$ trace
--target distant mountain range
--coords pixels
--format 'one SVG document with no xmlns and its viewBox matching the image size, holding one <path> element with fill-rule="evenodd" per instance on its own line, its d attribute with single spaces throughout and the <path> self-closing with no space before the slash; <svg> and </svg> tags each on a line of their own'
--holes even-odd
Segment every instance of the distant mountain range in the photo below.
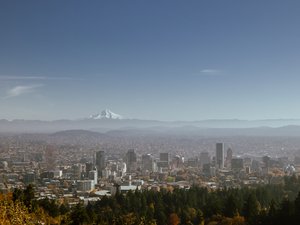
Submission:
<svg viewBox="0 0 300 225">
<path fill-rule="evenodd" d="M 168 132 L 181 132 L 195 133 L 199 132 L 216 133 L 225 133 L 230 131 L 230 133 L 245 134 L 249 133 L 254 134 L 257 132 L 258 134 L 265 133 L 267 134 L 275 131 L 281 133 L 282 135 L 299 133 L 300 137 L 300 119 L 289 119 L 267 120 L 239 120 L 235 119 L 221 120 L 182 121 L 171 121 L 173 122 L 150 120 L 128 119 L 107 109 L 100 113 L 92 115 L 88 118 L 75 120 L 70 120 L 66 119 L 62 120 L 47 121 L 35 120 L 15 120 L 9 121 L 4 119 L 0 120 L 0 132 L 5 133 L 49 133 L 67 130 L 86 130 L 104 132 L 115 130 L 149 130 L 157 132 L 165 131 Z"/>
</svg>

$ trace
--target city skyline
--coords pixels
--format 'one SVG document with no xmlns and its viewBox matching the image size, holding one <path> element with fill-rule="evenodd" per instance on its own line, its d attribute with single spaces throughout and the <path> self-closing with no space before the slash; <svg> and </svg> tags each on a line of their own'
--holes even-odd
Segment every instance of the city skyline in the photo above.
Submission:
<svg viewBox="0 0 300 225">
<path fill-rule="evenodd" d="M 106 108 L 127 118 L 148 119 L 167 121 L 183 120 L 188 121 L 212 119 L 263 119 L 300 118 L 300 109 L 297 105 L 300 92 L 298 86 L 300 69 L 298 63 L 300 57 L 299 28 L 300 16 L 298 12 L 300 2 L 271 0 L 246 2 L 236 1 L 188 1 L 148 1 L 114 2 L 92 1 L 88 3 L 81 1 L 48 2 L 33 1 L 19 2 L 5 1 L 1 2 L 0 13 L 1 17 L 0 24 L 0 102 L 1 106 L 0 119 L 35 119 L 48 120 L 85 118 Z"/>
</svg>

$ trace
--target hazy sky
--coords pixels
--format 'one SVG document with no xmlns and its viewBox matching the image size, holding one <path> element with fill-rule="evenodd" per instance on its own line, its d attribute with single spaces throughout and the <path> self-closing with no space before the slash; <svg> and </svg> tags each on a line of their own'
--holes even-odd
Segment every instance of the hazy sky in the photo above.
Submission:
<svg viewBox="0 0 300 225">
<path fill-rule="evenodd" d="M 0 118 L 13 119 L 40 119 L 83 118 L 107 108 L 126 117 L 165 120 L 193 120 L 233 118 L 246 119 L 300 118 L 300 0 L 253 0 L 249 1 L 233 0 L 168 0 L 92 1 L 58 0 L 44 1 L 0 0 Z"/>
</svg>

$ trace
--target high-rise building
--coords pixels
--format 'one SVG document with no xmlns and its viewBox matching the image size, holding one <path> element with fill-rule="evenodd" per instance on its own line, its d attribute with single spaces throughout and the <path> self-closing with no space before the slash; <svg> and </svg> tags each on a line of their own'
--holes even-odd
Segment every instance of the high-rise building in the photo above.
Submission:
<svg viewBox="0 0 300 225">
<path fill-rule="evenodd" d="M 142 170 L 145 171 L 152 172 L 154 169 L 154 162 L 155 164 L 153 156 L 150 154 L 144 154 L 146 155 L 142 155 Z"/>
<path fill-rule="evenodd" d="M 221 169 L 225 168 L 224 167 L 224 144 L 222 143 L 217 143 L 216 146 L 216 158 L 215 162 L 216 164 L 216 168 Z"/>
<path fill-rule="evenodd" d="M 211 160 L 208 152 L 204 151 L 206 152 L 201 152 L 200 155 L 200 167 L 203 167 L 203 165 L 208 164 L 210 164 Z"/>
<path fill-rule="evenodd" d="M 233 152 L 231 148 L 229 148 L 227 149 L 226 160 L 226 168 L 230 168 L 231 167 L 231 163 L 233 155 Z"/>
<path fill-rule="evenodd" d="M 95 185 L 93 180 L 79 180 L 75 182 L 78 184 L 77 185 L 77 189 L 80 191 L 93 191 L 91 190 L 95 189 Z"/>
<path fill-rule="evenodd" d="M 103 151 L 100 151 L 96 152 L 96 166 L 98 173 L 98 177 L 102 177 L 102 170 L 104 170 L 106 166 L 105 165 L 105 152 Z"/>
<path fill-rule="evenodd" d="M 85 164 L 78 163 L 73 165 L 72 164 L 72 169 L 73 179 L 80 179 L 84 178 L 84 176 L 86 172 Z"/>
<path fill-rule="evenodd" d="M 129 149 L 126 155 L 126 162 L 127 168 L 127 172 L 131 173 L 136 171 L 137 167 L 137 157 L 135 152 L 134 149 Z"/>
<path fill-rule="evenodd" d="M 169 153 L 160 153 L 159 158 L 159 162 L 158 160 L 157 165 L 160 170 L 164 169 L 168 169 L 169 167 L 169 163 L 170 159 L 169 157 Z"/>
<path fill-rule="evenodd" d="M 93 163 L 89 162 L 87 162 L 86 164 L 85 162 L 86 168 L 86 177 L 90 176 L 89 175 L 89 172 L 94 169 L 94 167 Z"/>
<path fill-rule="evenodd" d="M 160 153 L 160 161 L 163 162 L 169 162 L 169 153 Z"/>
<path fill-rule="evenodd" d="M 90 170 L 89 172 L 89 176 L 88 174 L 89 179 L 94 181 L 94 184 L 97 184 L 97 180 L 98 176 L 97 174 L 98 174 L 96 169 L 94 170 Z"/>
<path fill-rule="evenodd" d="M 47 145 L 45 151 L 45 161 L 47 170 L 49 170 L 49 171 L 54 169 L 55 167 L 56 155 L 54 147 L 50 145 Z"/>
<path fill-rule="evenodd" d="M 210 164 L 204 164 L 203 167 L 202 171 L 204 175 L 210 177 L 214 177 L 216 174 L 216 168 L 214 167 Z"/>
<path fill-rule="evenodd" d="M 243 158 L 233 158 L 232 161 L 232 166 L 231 164 L 232 170 L 242 170 L 244 167 L 244 162 Z"/>
<path fill-rule="evenodd" d="M 271 158 L 269 156 L 266 156 L 262 157 L 262 162 L 263 162 L 265 167 L 270 167 Z"/>
</svg>

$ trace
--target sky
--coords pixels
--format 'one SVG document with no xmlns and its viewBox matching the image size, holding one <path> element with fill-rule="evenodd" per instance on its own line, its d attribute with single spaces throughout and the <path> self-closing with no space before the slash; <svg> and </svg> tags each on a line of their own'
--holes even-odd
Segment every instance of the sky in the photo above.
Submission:
<svg viewBox="0 0 300 225">
<path fill-rule="evenodd" d="M 84 118 L 101 111 L 106 108 L 127 118 L 162 120 L 184 120 L 189 121 L 211 119 L 267 119 L 300 118 L 300 0 L 253 0 L 249 1 L 233 0 L 129 0 L 91 0 L 87 1 L 67 0 L 42 1 L 38 0 L 0 0 L 0 119 L 36 119 L 47 120 Z"/>
</svg>

